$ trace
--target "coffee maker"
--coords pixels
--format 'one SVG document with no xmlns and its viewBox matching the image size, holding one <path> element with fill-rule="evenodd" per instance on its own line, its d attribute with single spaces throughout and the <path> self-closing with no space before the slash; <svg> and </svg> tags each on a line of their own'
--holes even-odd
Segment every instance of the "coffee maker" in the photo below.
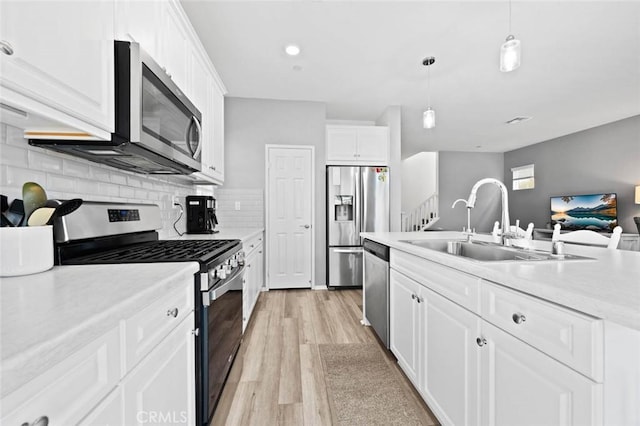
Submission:
<svg viewBox="0 0 640 426">
<path fill-rule="evenodd" d="M 216 211 L 216 200 L 211 196 L 186 196 L 186 203 L 187 217 L 186 232 L 189 234 L 209 234 L 219 232 L 214 228 L 218 223 L 215 211 Z"/>
</svg>

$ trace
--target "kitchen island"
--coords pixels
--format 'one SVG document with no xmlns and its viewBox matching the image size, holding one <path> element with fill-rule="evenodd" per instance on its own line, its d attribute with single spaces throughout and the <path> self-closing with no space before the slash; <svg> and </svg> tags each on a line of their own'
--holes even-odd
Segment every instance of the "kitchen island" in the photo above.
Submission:
<svg viewBox="0 0 640 426">
<path fill-rule="evenodd" d="M 565 253 L 585 258 L 567 260 L 479 261 L 423 247 L 408 241 L 429 240 L 464 240 L 467 236 L 457 232 L 419 232 L 415 233 L 363 233 L 362 236 L 390 247 L 390 347 L 402 369 L 443 425 L 450 424 L 593 424 L 637 424 L 640 420 L 640 410 L 636 402 L 640 397 L 640 253 L 567 245 Z M 551 242 L 532 241 L 531 248 L 549 253 Z M 491 235 L 472 235 L 472 241 L 492 242 Z"/>
</svg>

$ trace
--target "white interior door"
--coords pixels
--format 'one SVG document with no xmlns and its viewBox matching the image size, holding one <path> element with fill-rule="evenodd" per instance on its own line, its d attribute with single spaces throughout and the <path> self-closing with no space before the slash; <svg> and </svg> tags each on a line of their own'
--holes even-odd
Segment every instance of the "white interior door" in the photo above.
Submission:
<svg viewBox="0 0 640 426">
<path fill-rule="evenodd" d="M 267 178 L 266 200 L 267 208 L 267 284 L 269 289 L 296 288 L 308 288 L 312 287 L 313 231 L 313 147 L 299 146 L 267 146 L 266 164 Z"/>
</svg>

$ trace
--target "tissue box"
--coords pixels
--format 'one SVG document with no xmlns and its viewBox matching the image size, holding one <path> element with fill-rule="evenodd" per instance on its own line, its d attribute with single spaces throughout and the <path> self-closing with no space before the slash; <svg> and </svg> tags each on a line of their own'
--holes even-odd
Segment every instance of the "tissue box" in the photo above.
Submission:
<svg viewBox="0 0 640 426">
<path fill-rule="evenodd" d="M 19 227 L 6 227 L 0 228 L 0 276 L 4 277 L 26 275 L 41 272 L 52 268 L 54 259 L 53 250 L 53 226 L 47 226 Z"/>
</svg>

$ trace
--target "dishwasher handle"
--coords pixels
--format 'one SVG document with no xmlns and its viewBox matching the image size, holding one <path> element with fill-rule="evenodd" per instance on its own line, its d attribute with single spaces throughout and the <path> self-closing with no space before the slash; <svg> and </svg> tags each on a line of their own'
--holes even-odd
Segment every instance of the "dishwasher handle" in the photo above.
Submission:
<svg viewBox="0 0 640 426">
<path fill-rule="evenodd" d="M 389 261 L 389 247 L 371 240 L 365 239 L 363 243 L 363 247 L 364 251 L 370 253 L 383 260 L 387 262 Z"/>
</svg>

